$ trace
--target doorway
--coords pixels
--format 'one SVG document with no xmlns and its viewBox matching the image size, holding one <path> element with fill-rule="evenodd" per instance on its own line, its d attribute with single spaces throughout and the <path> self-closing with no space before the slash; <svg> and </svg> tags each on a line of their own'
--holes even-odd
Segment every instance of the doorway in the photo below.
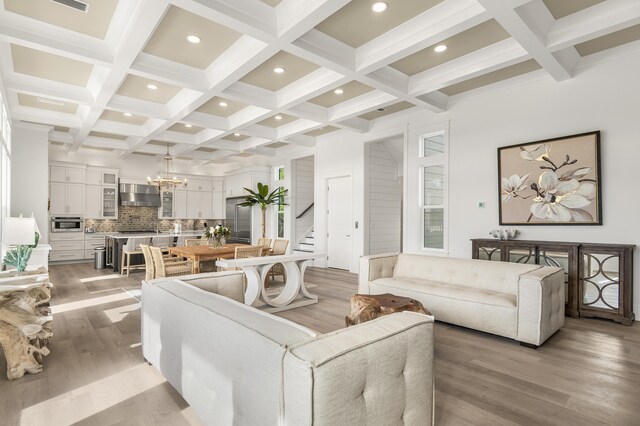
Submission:
<svg viewBox="0 0 640 426">
<path fill-rule="evenodd" d="M 351 176 L 344 176 L 342 177 L 330 178 L 327 182 L 327 238 L 328 258 L 327 263 L 328 267 L 347 270 L 350 270 L 353 252 L 352 241 L 353 230 L 352 226 L 353 210 L 353 200 Z"/>
</svg>

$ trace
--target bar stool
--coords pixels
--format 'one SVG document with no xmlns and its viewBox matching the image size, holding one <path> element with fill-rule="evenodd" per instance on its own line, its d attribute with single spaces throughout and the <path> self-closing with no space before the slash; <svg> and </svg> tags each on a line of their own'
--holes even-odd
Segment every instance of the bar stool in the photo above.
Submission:
<svg viewBox="0 0 640 426">
<path fill-rule="evenodd" d="M 131 255 L 143 254 L 140 245 L 147 245 L 151 242 L 151 238 L 145 237 L 132 237 L 127 239 L 127 243 L 123 246 L 122 253 L 122 257 L 120 273 L 124 274 L 126 268 L 127 276 L 131 275 L 130 274 L 130 270 L 133 268 L 137 269 L 142 267 L 142 264 L 136 265 L 131 265 Z"/>
</svg>

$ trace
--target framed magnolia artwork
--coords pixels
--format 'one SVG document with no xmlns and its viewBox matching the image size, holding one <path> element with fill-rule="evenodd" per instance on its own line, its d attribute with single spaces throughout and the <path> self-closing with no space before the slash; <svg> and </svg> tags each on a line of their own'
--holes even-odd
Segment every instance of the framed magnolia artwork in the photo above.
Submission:
<svg viewBox="0 0 640 426">
<path fill-rule="evenodd" d="M 499 225 L 602 225 L 601 187 L 600 170 L 600 131 L 503 147 L 498 148 L 499 194 Z"/>
</svg>

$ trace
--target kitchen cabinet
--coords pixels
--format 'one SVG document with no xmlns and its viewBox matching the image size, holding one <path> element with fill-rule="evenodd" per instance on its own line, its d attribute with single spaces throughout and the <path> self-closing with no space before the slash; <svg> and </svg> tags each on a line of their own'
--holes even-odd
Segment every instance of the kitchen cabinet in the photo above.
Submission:
<svg viewBox="0 0 640 426">
<path fill-rule="evenodd" d="M 172 190 L 162 190 L 161 193 L 161 205 L 158 212 L 158 219 L 168 219 L 175 218 L 175 214 L 174 191 Z"/>
<path fill-rule="evenodd" d="M 225 197 L 225 193 L 221 191 L 217 192 L 213 192 L 213 198 L 212 213 L 211 218 L 218 219 L 226 219 L 226 210 Z"/>
<path fill-rule="evenodd" d="M 101 217 L 101 186 L 90 185 L 86 185 L 85 188 L 85 214 L 84 212 L 85 219 L 96 219 Z M 89 174 L 86 175 L 89 177 Z"/>
<path fill-rule="evenodd" d="M 118 191 L 117 182 L 118 176 L 116 172 L 108 170 L 90 168 L 86 170 L 85 178 L 86 184 L 84 190 L 84 217 L 87 219 L 114 219 L 118 217 Z"/>
<path fill-rule="evenodd" d="M 213 180 L 212 181 L 212 191 L 215 192 L 223 192 L 224 190 L 224 179 L 215 179 Z"/>
<path fill-rule="evenodd" d="M 174 218 L 179 219 L 188 219 L 187 210 L 187 191 L 182 189 L 180 190 L 176 189 L 173 196 L 174 198 L 174 203 L 175 209 Z"/>
<path fill-rule="evenodd" d="M 85 193 L 83 184 L 51 182 L 50 187 L 50 214 L 73 214 L 82 216 L 85 212 Z"/>
<path fill-rule="evenodd" d="M 213 190 L 212 180 L 198 179 L 189 179 L 188 181 L 187 190 L 191 192 L 192 191 L 205 191 L 209 192 Z"/>
<path fill-rule="evenodd" d="M 50 181 L 53 182 L 79 183 L 82 184 L 85 182 L 85 169 L 76 167 L 50 166 Z"/>
<path fill-rule="evenodd" d="M 52 262 L 61 261 L 66 261 L 81 260 L 85 259 L 84 240 L 84 233 L 76 232 L 71 232 L 69 233 L 54 233 L 50 235 L 50 244 L 52 249 L 50 253 L 50 259 Z"/>
<path fill-rule="evenodd" d="M 226 194 L 227 198 L 234 197 L 240 197 L 245 195 L 244 187 L 252 189 L 254 185 L 252 183 L 252 172 L 248 172 L 240 173 L 227 176 L 226 185 Z"/>
<path fill-rule="evenodd" d="M 195 191 L 187 192 L 187 218 L 192 219 L 212 219 L 213 197 L 213 192 Z"/>
</svg>

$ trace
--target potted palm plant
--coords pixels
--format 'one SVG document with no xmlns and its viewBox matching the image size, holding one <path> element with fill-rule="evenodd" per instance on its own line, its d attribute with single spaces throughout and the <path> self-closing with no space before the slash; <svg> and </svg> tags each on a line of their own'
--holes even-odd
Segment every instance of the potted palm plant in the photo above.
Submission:
<svg viewBox="0 0 640 426">
<path fill-rule="evenodd" d="M 243 189 L 250 194 L 244 197 L 245 202 L 238 204 L 241 206 L 246 206 L 250 207 L 257 206 L 261 207 L 262 219 L 262 238 L 266 238 L 266 210 L 272 205 L 281 204 L 286 205 L 283 200 L 289 190 L 279 187 L 271 192 L 269 192 L 269 186 L 258 182 L 257 187 L 257 192 L 246 188 Z"/>
</svg>

